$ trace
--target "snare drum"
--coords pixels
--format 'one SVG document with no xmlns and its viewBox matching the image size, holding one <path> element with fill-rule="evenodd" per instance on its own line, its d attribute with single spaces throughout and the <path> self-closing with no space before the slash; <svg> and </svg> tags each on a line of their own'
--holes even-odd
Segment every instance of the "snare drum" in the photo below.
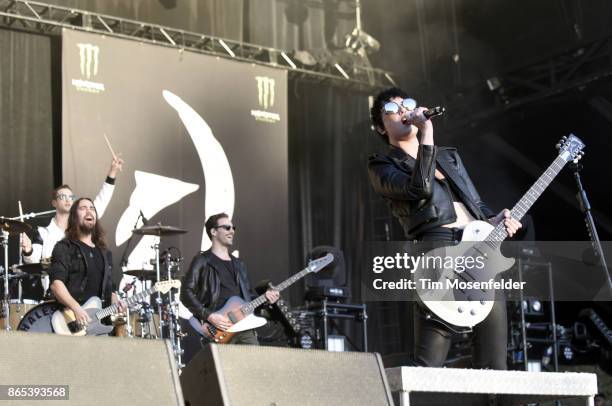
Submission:
<svg viewBox="0 0 612 406">
<path fill-rule="evenodd" d="M 8 326 L 13 330 L 17 329 L 20 322 L 29 311 L 40 303 L 39 301 L 25 299 L 20 302 L 16 300 L 11 300 L 9 303 L 9 311 Z M 2 314 L 0 316 L 0 329 L 4 330 L 7 326 L 7 320 L 6 315 Z"/>
</svg>

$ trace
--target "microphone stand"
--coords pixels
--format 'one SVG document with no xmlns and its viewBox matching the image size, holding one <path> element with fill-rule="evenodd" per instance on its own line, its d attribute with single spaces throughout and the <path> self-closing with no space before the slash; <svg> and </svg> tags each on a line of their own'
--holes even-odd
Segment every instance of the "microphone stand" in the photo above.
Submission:
<svg viewBox="0 0 612 406">
<path fill-rule="evenodd" d="M 127 242 L 126 246 L 123 252 L 120 262 L 120 268 L 127 267 L 128 260 L 127 257 L 134 234 L 132 233 L 129 238 Z M 139 214 L 139 215 L 133 227 L 133 230 L 137 230 L 138 226 L 140 220 L 143 219 L 143 224 L 145 223 L 145 219 L 143 214 L 141 210 Z"/>
<path fill-rule="evenodd" d="M 573 175 L 577 185 L 578 191 L 576 196 L 579 202 L 580 208 L 585 216 L 585 222 L 588 233 L 591 240 L 591 244 L 595 255 L 599 260 L 599 264 L 603 269 L 607 277 L 608 290 L 612 292 L 612 281 L 609 269 L 606 262 L 604 254 L 591 211 L 591 207 L 585 190 L 581 181 L 580 172 L 583 168 L 581 164 L 577 163 L 573 163 L 571 166 L 573 170 Z"/>
</svg>

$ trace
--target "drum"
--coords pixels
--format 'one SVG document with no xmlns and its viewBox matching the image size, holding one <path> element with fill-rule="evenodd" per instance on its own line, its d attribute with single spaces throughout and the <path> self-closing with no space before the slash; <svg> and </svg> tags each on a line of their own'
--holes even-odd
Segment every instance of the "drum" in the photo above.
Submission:
<svg viewBox="0 0 612 406">
<path fill-rule="evenodd" d="M 39 304 L 28 311 L 23 317 L 17 326 L 17 330 L 40 333 L 54 333 L 51 322 L 53 313 L 61 307 L 60 304 L 55 301 L 50 301 Z"/>
<path fill-rule="evenodd" d="M 139 313 L 137 312 L 130 312 L 129 323 L 131 330 L 131 337 L 128 333 L 127 325 L 124 320 L 116 322 L 113 335 L 120 337 L 148 338 L 153 339 L 157 338 L 159 335 L 159 314 L 151 314 L 151 320 L 147 322 L 143 322 Z"/>
<path fill-rule="evenodd" d="M 0 314 L 0 329 L 4 330 L 8 326 L 13 330 L 17 329 L 20 322 L 24 317 L 28 311 L 37 306 L 40 302 L 26 299 L 20 302 L 15 300 L 11 300 L 9 304 L 9 312 L 10 314 L 8 320 L 4 314 Z"/>
</svg>

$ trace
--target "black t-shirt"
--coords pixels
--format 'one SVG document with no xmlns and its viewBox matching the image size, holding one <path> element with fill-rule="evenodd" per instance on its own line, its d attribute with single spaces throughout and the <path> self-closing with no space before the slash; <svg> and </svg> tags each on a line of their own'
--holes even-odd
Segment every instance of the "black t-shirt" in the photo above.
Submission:
<svg viewBox="0 0 612 406">
<path fill-rule="evenodd" d="M 217 302 L 217 305 L 214 311 L 219 310 L 231 296 L 240 296 L 240 291 L 237 279 L 236 271 L 232 260 L 227 261 L 220 258 L 213 254 L 214 262 L 215 267 L 218 269 L 218 274 L 220 281 L 220 287 L 219 298 Z"/>
<path fill-rule="evenodd" d="M 92 247 L 78 240 L 78 242 L 85 256 L 87 264 L 87 283 L 81 297 L 86 301 L 92 296 L 96 296 L 101 298 L 104 273 L 104 259 L 101 250 L 97 247 Z"/>
</svg>

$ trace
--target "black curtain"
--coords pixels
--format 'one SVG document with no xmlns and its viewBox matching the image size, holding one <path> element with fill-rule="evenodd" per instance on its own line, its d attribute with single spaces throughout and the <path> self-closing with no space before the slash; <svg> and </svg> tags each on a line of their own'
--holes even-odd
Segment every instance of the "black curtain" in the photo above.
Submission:
<svg viewBox="0 0 612 406">
<path fill-rule="evenodd" d="M 291 112 L 289 120 L 289 164 L 290 224 L 292 269 L 302 269 L 307 253 L 314 247 L 320 245 L 332 245 L 344 251 L 348 276 L 360 268 L 358 255 L 365 239 L 366 192 L 369 186 L 366 169 L 367 151 L 364 146 L 370 136 L 367 94 L 333 86 L 326 82 L 315 82 L 293 79 L 289 87 L 289 108 Z M 353 284 L 353 295 L 359 297 L 358 284 Z M 297 291 L 296 296 L 302 296 L 303 292 Z"/>
<path fill-rule="evenodd" d="M 326 81 L 316 82 L 295 78 L 290 81 L 289 107 L 291 112 L 289 122 L 289 148 L 290 242 L 291 273 L 305 267 L 305 258 L 312 248 L 319 245 L 332 245 L 342 250 L 345 256 L 347 279 L 351 283 L 351 303 L 361 303 L 361 274 L 364 269 L 362 254 L 368 241 L 393 239 L 398 237 L 399 226 L 394 223 L 383 201 L 372 191 L 367 174 L 367 159 L 370 154 L 387 148 L 370 129 L 368 93 L 341 86 L 335 86 Z M 412 340 L 410 303 L 400 302 L 366 302 L 368 315 L 368 350 L 386 353 L 408 353 Z M 361 349 L 362 337 L 360 323 L 345 322 L 337 324 L 356 347 Z M 303 283 L 290 291 L 293 305 L 303 303 Z"/>
<path fill-rule="evenodd" d="M 50 209 L 50 193 L 54 185 L 54 151 L 53 134 L 59 123 L 53 117 L 57 112 L 53 106 L 53 99 L 58 96 L 53 92 L 52 54 L 56 46 L 51 37 L 11 30 L 0 29 L 0 117 L 0 139 L 2 143 L 0 150 L 0 166 L 2 175 L 0 181 L 0 216 L 13 217 L 19 215 L 18 201 L 22 202 L 24 213 Z M 15 260 L 18 250 L 18 239 L 14 236 L 11 240 L 11 258 Z"/>
</svg>

